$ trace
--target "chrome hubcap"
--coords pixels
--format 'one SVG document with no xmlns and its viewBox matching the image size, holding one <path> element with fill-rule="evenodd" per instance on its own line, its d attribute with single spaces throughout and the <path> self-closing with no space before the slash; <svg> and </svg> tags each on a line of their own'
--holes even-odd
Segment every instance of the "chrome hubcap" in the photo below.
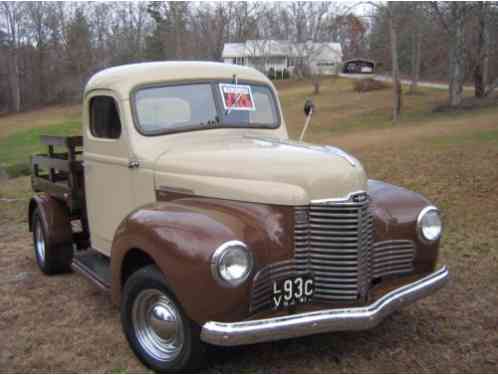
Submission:
<svg viewBox="0 0 498 375">
<path fill-rule="evenodd" d="M 149 355 L 158 360 L 163 361 L 172 361 L 177 357 L 183 348 L 184 338 L 184 327 L 178 310 L 173 301 L 160 291 L 153 289 L 148 289 L 140 292 L 134 302 L 132 310 L 132 317 L 133 325 L 136 337 L 141 346 Z"/>
<path fill-rule="evenodd" d="M 45 241 L 43 231 L 40 222 L 37 222 L 35 230 L 35 245 L 36 253 L 40 263 L 44 264 L 45 262 Z"/>
</svg>

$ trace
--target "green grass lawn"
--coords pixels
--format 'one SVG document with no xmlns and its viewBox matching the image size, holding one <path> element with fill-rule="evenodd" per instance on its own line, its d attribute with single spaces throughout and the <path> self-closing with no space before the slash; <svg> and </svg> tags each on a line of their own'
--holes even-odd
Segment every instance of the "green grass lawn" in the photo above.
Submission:
<svg viewBox="0 0 498 375">
<path fill-rule="evenodd" d="M 8 167 L 12 165 L 29 163 L 29 156 L 35 153 L 46 151 L 46 147 L 40 143 L 40 135 L 59 135 L 63 136 L 72 135 L 76 135 L 81 133 L 81 124 L 79 120 L 69 120 L 64 122 L 54 124 L 43 127 L 38 127 L 30 129 L 25 129 L 15 132 L 0 140 L 0 166 Z"/>
</svg>

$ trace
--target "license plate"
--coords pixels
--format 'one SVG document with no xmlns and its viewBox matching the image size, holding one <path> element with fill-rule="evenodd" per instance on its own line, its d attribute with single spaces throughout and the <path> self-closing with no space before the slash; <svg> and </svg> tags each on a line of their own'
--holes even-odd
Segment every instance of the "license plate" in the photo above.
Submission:
<svg viewBox="0 0 498 375">
<path fill-rule="evenodd" d="M 309 276 L 300 276 L 279 280 L 273 281 L 273 308 L 276 309 L 284 308 L 300 304 L 305 304 L 310 302 L 314 291 L 314 280 Z"/>
</svg>

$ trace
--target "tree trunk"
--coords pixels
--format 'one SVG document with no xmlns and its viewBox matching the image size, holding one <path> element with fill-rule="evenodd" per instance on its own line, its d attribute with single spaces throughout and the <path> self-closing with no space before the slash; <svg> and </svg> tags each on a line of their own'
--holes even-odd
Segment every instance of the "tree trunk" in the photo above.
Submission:
<svg viewBox="0 0 498 375">
<path fill-rule="evenodd" d="M 312 81 L 314 89 L 314 95 L 318 95 L 320 92 L 320 82 L 319 77 L 316 76 L 312 78 Z"/>
<path fill-rule="evenodd" d="M 463 97 L 464 69 L 465 54 L 464 35 L 464 10 L 459 8 L 465 6 L 457 3 L 452 3 L 451 7 L 452 17 L 454 20 L 454 26 L 450 32 L 449 71 L 449 105 L 452 107 L 457 107 L 461 104 Z"/>
<path fill-rule="evenodd" d="M 39 83 L 39 103 L 44 104 L 46 104 L 47 100 L 47 87 L 45 79 L 44 58 L 44 51 L 43 47 L 38 47 L 38 61 Z"/>
<path fill-rule="evenodd" d="M 477 55 L 477 59 L 474 70 L 474 78 L 475 96 L 482 99 L 486 94 L 486 87 L 488 78 L 489 48 L 489 38 L 486 19 L 487 17 L 487 6 L 484 2 L 480 2 L 478 21 L 478 41 L 476 55 Z"/>
<path fill-rule="evenodd" d="M 398 53 L 397 44 L 397 35 L 394 26 L 394 18 L 393 14 L 392 3 L 389 3 L 390 12 L 389 19 L 390 45 L 391 49 L 392 67 L 393 93 L 392 122 L 398 122 L 402 105 L 402 101 L 401 96 L 402 92 L 399 74 Z"/>
<path fill-rule="evenodd" d="M 421 55 L 422 39 L 418 28 L 414 33 L 412 41 L 412 60 L 411 62 L 412 66 L 410 90 L 410 93 L 414 93 L 417 91 L 420 74 L 421 60 Z"/>
<path fill-rule="evenodd" d="M 10 71 L 9 78 L 10 84 L 11 94 L 12 112 L 21 112 L 21 101 L 20 80 L 17 51 L 13 47 L 10 52 Z"/>
</svg>

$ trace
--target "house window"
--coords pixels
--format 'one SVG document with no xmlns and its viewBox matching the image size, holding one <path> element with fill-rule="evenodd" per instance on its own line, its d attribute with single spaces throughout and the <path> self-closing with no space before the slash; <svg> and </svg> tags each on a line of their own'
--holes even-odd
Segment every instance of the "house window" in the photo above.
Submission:
<svg viewBox="0 0 498 375">
<path fill-rule="evenodd" d="M 90 130 L 92 135 L 97 138 L 116 139 L 120 138 L 122 128 L 116 103 L 112 97 L 106 96 L 94 96 L 90 102 Z"/>
</svg>

